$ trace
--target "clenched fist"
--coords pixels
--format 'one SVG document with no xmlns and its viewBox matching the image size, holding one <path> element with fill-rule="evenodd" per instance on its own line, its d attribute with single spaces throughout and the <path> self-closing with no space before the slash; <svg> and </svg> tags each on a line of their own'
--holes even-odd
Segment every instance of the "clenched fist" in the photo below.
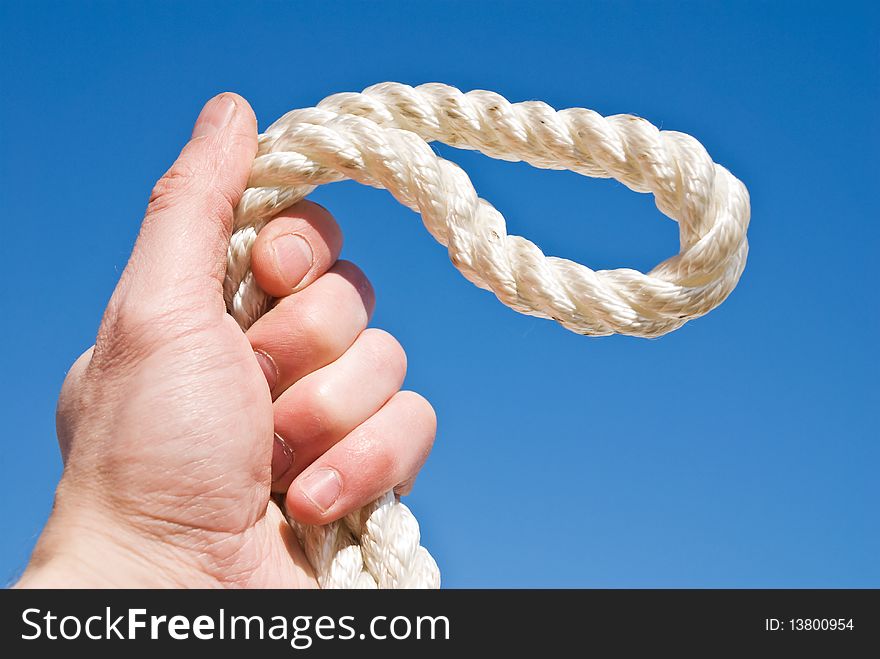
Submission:
<svg viewBox="0 0 880 659">
<path fill-rule="evenodd" d="M 284 212 L 260 233 L 253 249 L 252 268 L 259 285 L 278 300 L 273 308 L 244 333 L 225 311 L 222 289 L 233 210 L 244 190 L 257 147 L 256 119 L 245 99 L 223 93 L 206 104 L 181 155 L 155 187 L 134 250 L 104 314 L 94 347 L 75 361 L 62 388 L 58 406 L 58 437 L 65 465 L 53 511 L 19 586 L 313 587 L 317 583 L 273 496 L 283 497 L 288 513 L 304 523 L 322 524 L 339 518 L 393 488 L 405 494 L 429 453 L 435 430 L 435 416 L 429 404 L 417 394 L 400 391 L 406 368 L 405 354 L 395 339 L 383 331 L 366 328 L 374 303 L 374 293 L 364 274 L 352 263 L 337 260 L 342 242 L 341 231 L 327 210 L 303 201 Z"/>
</svg>

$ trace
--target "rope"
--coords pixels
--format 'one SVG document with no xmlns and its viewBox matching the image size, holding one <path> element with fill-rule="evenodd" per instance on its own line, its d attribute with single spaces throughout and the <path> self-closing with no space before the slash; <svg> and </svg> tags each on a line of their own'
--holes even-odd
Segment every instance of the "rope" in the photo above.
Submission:
<svg viewBox="0 0 880 659">
<path fill-rule="evenodd" d="M 268 309 L 271 300 L 258 287 L 249 268 L 251 247 L 258 232 L 275 214 L 310 194 L 318 185 L 348 179 L 387 190 L 402 204 L 421 214 L 426 229 L 448 250 L 451 261 L 475 286 L 492 291 L 502 303 L 524 314 L 553 319 L 570 330 L 587 335 L 623 334 L 656 338 L 717 307 L 736 286 L 746 262 L 750 204 L 746 187 L 723 167 L 714 163 L 700 143 L 684 133 L 660 130 L 644 119 L 629 115 L 604 116 L 580 107 L 557 111 L 541 101 L 511 103 L 491 91 L 462 92 L 448 85 L 381 83 L 358 93 L 339 93 L 326 98 L 314 108 L 292 110 L 262 133 L 249 184 L 235 212 L 235 228 L 229 248 L 225 293 L 228 310 L 245 330 Z M 592 177 L 613 178 L 635 191 L 653 193 L 658 210 L 679 223 L 680 252 L 645 274 L 632 269 L 594 270 L 566 259 L 545 256 L 531 240 L 507 234 L 503 216 L 488 202 L 478 197 L 465 171 L 436 155 L 427 143 L 434 140 L 508 161 L 524 161 L 538 168 L 568 170 Z M 419 526 L 409 510 L 389 492 L 371 505 L 327 526 L 308 527 L 291 520 L 323 588 L 369 588 L 439 587 L 439 571 L 431 555 L 420 545 Z"/>
</svg>

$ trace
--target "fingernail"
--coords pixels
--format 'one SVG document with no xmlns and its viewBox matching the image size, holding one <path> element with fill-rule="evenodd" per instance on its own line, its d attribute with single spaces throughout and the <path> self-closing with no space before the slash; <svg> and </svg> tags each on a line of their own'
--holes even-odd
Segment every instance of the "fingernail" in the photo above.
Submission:
<svg viewBox="0 0 880 659">
<path fill-rule="evenodd" d="M 278 480 L 287 474 L 294 462 L 295 457 L 293 451 L 287 443 L 276 433 L 274 436 L 274 442 L 272 462 L 271 466 L 273 482 Z"/>
<path fill-rule="evenodd" d="M 236 106 L 232 96 L 226 94 L 222 94 L 210 100 L 203 108 L 196 122 L 192 135 L 193 139 L 212 135 L 225 126 L 231 118 L 235 110 Z"/>
<path fill-rule="evenodd" d="M 280 274 L 285 285 L 292 290 L 300 283 L 312 267 L 313 253 L 309 244 L 303 237 L 295 234 L 283 234 L 273 239 L 272 246 L 277 269 Z"/>
<path fill-rule="evenodd" d="M 327 511 L 337 500 L 341 491 L 341 482 L 336 470 L 328 468 L 322 468 L 311 473 L 300 482 L 299 487 L 305 497 L 323 512 Z"/>
<path fill-rule="evenodd" d="M 277 382 L 278 374 L 277 367 L 273 359 L 266 353 L 260 350 L 255 350 L 254 353 L 257 360 L 266 378 L 270 392 L 273 391 Z"/>
</svg>

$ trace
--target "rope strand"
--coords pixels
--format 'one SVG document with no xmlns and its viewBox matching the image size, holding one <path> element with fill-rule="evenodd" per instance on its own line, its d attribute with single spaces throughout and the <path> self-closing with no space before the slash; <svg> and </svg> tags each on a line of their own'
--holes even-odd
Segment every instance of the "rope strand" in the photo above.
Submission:
<svg viewBox="0 0 880 659">
<path fill-rule="evenodd" d="M 314 108 L 292 110 L 262 133 L 249 184 L 237 208 L 224 289 L 228 310 L 245 330 L 268 309 L 271 299 L 258 288 L 250 270 L 250 252 L 257 234 L 273 216 L 308 195 L 319 185 L 349 179 L 387 190 L 401 203 L 420 214 L 427 230 L 445 247 L 454 266 L 474 285 L 493 292 L 502 303 L 524 314 L 553 319 L 574 332 L 595 336 L 617 334 L 656 338 L 717 307 L 734 289 L 745 267 L 750 206 L 746 187 L 722 166 L 715 164 L 698 141 L 682 132 L 661 131 L 644 119 L 629 115 L 602 116 L 590 110 L 575 108 L 558 111 L 539 101 L 512 103 L 490 91 L 463 92 L 439 82 L 412 87 L 397 83 L 381 83 L 358 93 L 342 93 L 327 97 Z M 563 258 L 545 256 L 531 240 L 507 234 L 505 219 L 488 201 L 479 198 L 464 170 L 436 155 L 428 144 L 433 141 L 480 152 L 495 159 L 526 162 L 541 169 L 568 170 L 592 177 L 616 179 L 634 191 L 653 193 L 658 210 L 679 223 L 680 252 L 645 274 L 631 269 L 595 270 Z M 308 527 L 291 520 L 323 588 L 372 588 L 439 587 L 439 571 L 431 555 L 420 545 L 419 528 L 409 509 L 390 492 L 369 506 L 327 526 Z"/>
</svg>

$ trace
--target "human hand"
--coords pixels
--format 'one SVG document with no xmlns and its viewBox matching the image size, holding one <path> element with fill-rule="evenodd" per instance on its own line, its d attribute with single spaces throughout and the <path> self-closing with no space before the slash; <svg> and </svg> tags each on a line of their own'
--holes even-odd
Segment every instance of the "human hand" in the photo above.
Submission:
<svg viewBox="0 0 880 659">
<path fill-rule="evenodd" d="M 374 304 L 372 287 L 354 264 L 336 260 L 343 242 L 339 228 L 327 210 L 304 201 L 282 213 L 260 233 L 252 251 L 252 269 L 261 287 L 280 300 L 244 334 L 225 310 L 222 291 L 233 210 L 245 188 L 257 146 L 256 119 L 245 99 L 224 93 L 207 103 L 181 156 L 154 188 L 135 248 L 108 305 L 94 345 L 71 367 L 59 397 L 57 425 L 64 466 L 53 510 L 19 586 L 313 587 L 317 583 L 271 492 L 281 493 L 289 513 L 304 524 L 329 523 L 393 488 L 405 494 L 431 449 L 436 421 L 430 405 L 417 394 L 399 391 L 406 368 L 405 352 L 390 334 L 366 327 Z"/>
</svg>

